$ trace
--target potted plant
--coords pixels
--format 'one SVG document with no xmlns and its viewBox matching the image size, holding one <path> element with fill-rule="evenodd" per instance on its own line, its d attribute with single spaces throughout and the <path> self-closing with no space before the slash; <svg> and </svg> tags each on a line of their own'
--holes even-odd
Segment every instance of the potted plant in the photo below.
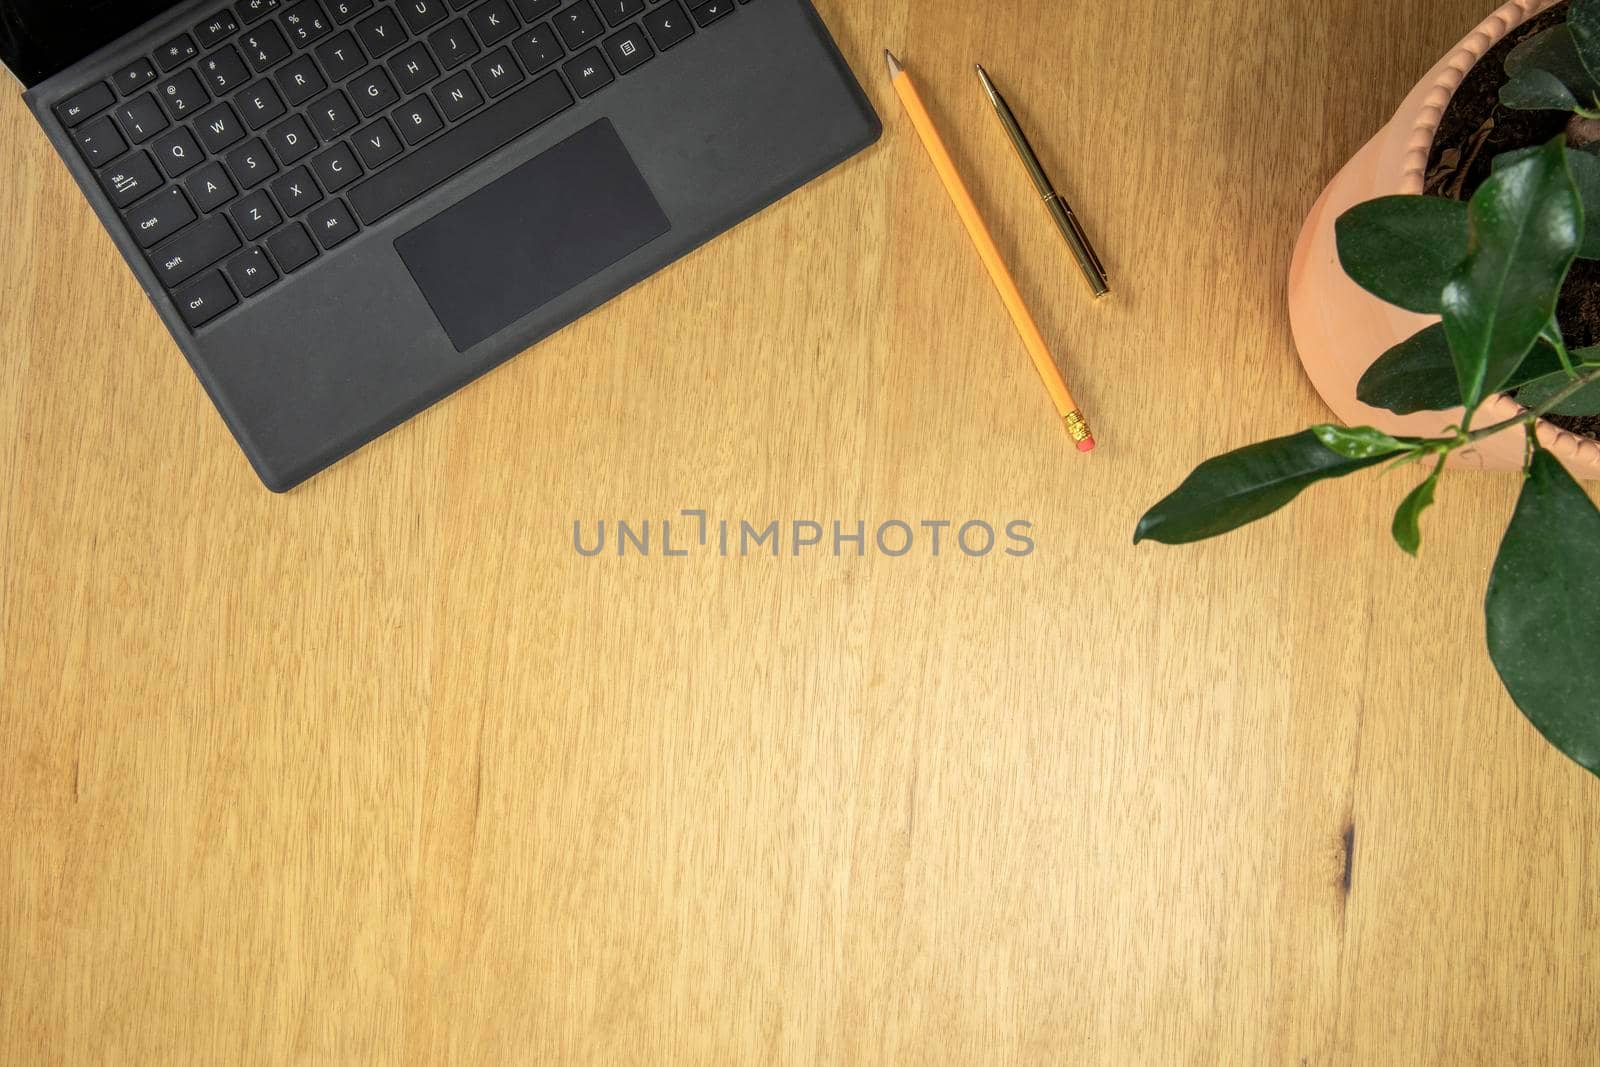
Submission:
<svg viewBox="0 0 1600 1067">
<path fill-rule="evenodd" d="M 1511 50 L 1564 18 L 1566 5 L 1555 0 L 1514 0 L 1495 11 L 1421 80 L 1390 121 L 1331 182 L 1309 215 L 1296 246 L 1289 282 L 1289 311 L 1297 349 L 1311 381 L 1332 410 L 1346 423 L 1372 425 L 1396 435 L 1433 435 L 1460 421 L 1460 410 L 1395 412 L 1368 403 L 1359 390 L 1360 380 L 1378 358 L 1438 319 L 1376 298 L 1352 281 L 1343 269 L 1338 252 L 1336 222 L 1355 205 L 1389 195 L 1433 192 L 1464 199 L 1472 191 L 1459 180 L 1467 175 L 1480 182 L 1488 162 L 1507 147 L 1528 147 L 1548 140 L 1562 129 L 1561 115 L 1510 111 L 1496 106 L 1498 90 L 1508 79 L 1503 65 Z M 1600 443 L 1557 424 L 1568 421 L 1560 417 L 1537 428 L 1541 439 L 1579 478 L 1600 479 Z M 1520 435 L 1508 434 L 1476 442 L 1451 456 L 1452 466 L 1515 470 L 1523 458 Z M 1512 396 L 1496 396 L 1487 401 L 1484 415 L 1501 422 L 1520 410 Z M 1600 287 L 1600 268 L 1583 268 L 1580 281 Z"/>
<path fill-rule="evenodd" d="M 1422 523 L 1450 459 L 1475 453 L 1479 463 L 1512 457 L 1525 479 L 1492 572 L 1485 603 L 1489 653 L 1512 699 L 1548 740 L 1576 763 L 1600 776 L 1600 510 L 1557 456 L 1585 463 L 1581 447 L 1559 448 L 1586 425 L 1553 426 L 1550 418 L 1581 420 L 1600 415 L 1600 154 L 1600 15 L 1600 0 L 1573 0 L 1504 51 L 1504 67 L 1495 77 L 1495 125 L 1477 138 L 1477 151 L 1442 159 L 1467 203 L 1447 196 L 1394 195 L 1356 204 L 1339 214 L 1334 229 L 1338 261 L 1353 286 L 1401 312 L 1392 322 L 1416 328 L 1360 370 L 1356 388 L 1363 405 L 1392 419 L 1425 417 L 1416 433 L 1394 425 L 1319 426 L 1210 459 L 1142 518 L 1134 540 L 1182 544 L 1215 537 L 1277 512 L 1312 484 L 1380 466 L 1417 466 L 1421 481 L 1399 504 L 1391 532 L 1403 550 L 1418 553 Z M 1492 136 L 1500 127 L 1558 131 L 1548 140 L 1526 146 Z M 1569 310 L 1585 333 L 1585 344 L 1570 343 Z"/>
</svg>

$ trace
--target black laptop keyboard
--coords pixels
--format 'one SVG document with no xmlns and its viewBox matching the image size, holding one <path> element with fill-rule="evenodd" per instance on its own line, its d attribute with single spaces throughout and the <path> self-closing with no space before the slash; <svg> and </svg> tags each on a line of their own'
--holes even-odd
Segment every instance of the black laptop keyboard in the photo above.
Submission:
<svg viewBox="0 0 1600 1067">
<path fill-rule="evenodd" d="M 730 0 L 665 0 L 240 0 L 55 108 L 190 328 L 197 328 L 251 298 L 487 156 L 736 10 Z"/>
</svg>

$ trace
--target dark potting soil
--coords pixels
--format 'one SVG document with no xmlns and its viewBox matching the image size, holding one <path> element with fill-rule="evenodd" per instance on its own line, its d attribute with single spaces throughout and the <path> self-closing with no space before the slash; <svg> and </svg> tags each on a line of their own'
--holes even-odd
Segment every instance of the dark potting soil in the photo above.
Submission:
<svg viewBox="0 0 1600 1067">
<path fill-rule="evenodd" d="M 1568 5 L 1562 3 L 1524 24 L 1489 52 L 1468 74 L 1446 110 L 1434 143 L 1425 178 L 1425 192 L 1466 201 L 1490 177 L 1492 160 L 1502 153 L 1547 142 L 1565 129 L 1570 116 L 1556 111 L 1516 111 L 1500 107 L 1498 93 L 1505 81 L 1504 62 L 1507 54 L 1523 40 L 1565 20 Z M 1570 349 L 1600 345 L 1600 261 L 1578 260 L 1573 267 L 1558 304 L 1558 317 Z M 1550 423 L 1600 441 L 1600 417 L 1550 416 Z"/>
</svg>

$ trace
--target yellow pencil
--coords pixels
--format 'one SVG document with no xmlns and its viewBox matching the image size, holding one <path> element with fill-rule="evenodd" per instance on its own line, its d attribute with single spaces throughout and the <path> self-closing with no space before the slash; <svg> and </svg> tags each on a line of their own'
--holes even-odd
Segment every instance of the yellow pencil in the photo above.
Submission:
<svg viewBox="0 0 1600 1067">
<path fill-rule="evenodd" d="M 992 236 L 909 75 L 893 54 L 886 51 L 887 64 L 895 88 L 1002 299 L 1070 435 L 1081 452 L 1091 452 L 1097 445 L 1086 420 L 1073 398 L 1056 362 Z"/>
</svg>

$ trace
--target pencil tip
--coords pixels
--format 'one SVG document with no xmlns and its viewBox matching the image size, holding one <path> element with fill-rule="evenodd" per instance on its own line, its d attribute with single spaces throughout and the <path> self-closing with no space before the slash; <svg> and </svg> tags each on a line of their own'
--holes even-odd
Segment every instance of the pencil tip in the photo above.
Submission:
<svg viewBox="0 0 1600 1067">
<path fill-rule="evenodd" d="M 891 77 L 896 77 L 902 72 L 903 68 L 895 55 L 889 49 L 885 49 L 884 53 L 888 69 Z"/>
</svg>

